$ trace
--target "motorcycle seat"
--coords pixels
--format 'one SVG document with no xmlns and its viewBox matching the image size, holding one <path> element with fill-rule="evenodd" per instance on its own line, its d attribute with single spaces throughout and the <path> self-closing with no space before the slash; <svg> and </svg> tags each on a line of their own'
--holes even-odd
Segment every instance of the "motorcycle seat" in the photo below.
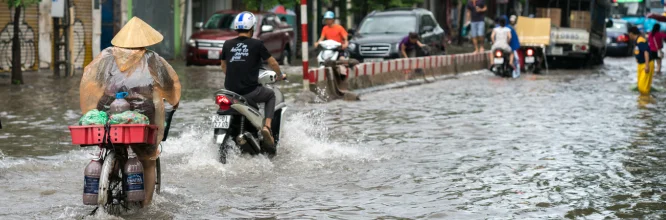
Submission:
<svg viewBox="0 0 666 220">
<path fill-rule="evenodd" d="M 252 107 L 256 109 L 258 109 L 258 104 L 252 100 L 248 99 L 244 98 L 246 99 L 244 99 L 247 104 Z"/>
</svg>

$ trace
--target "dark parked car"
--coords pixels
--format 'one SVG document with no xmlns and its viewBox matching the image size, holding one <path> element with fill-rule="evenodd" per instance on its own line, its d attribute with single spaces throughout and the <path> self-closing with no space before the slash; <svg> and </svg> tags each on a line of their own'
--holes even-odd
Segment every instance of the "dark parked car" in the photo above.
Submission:
<svg viewBox="0 0 666 220">
<path fill-rule="evenodd" d="M 237 37 L 237 33 L 231 29 L 235 16 L 242 11 L 224 10 L 212 15 L 205 24 L 201 23 L 196 24 L 201 29 L 192 35 L 188 41 L 186 65 L 219 65 L 220 61 L 219 56 L 225 41 Z M 286 23 L 281 21 L 276 15 L 272 13 L 254 12 L 258 22 L 255 27 L 254 38 L 262 40 L 272 56 L 282 63 L 289 62 L 293 53 L 295 36 L 293 28 Z"/>
<path fill-rule="evenodd" d="M 606 38 L 607 49 L 606 54 L 610 56 L 628 56 L 632 55 L 634 48 L 634 42 L 630 40 L 628 34 L 628 30 L 631 25 L 626 21 L 619 19 L 613 19 L 613 26 L 606 29 L 607 33 L 607 40 Z"/>
<path fill-rule="evenodd" d="M 442 54 L 444 50 L 445 35 L 444 31 L 437 22 L 431 12 L 424 9 L 392 9 L 379 12 L 375 11 L 366 16 L 360 24 L 357 30 L 350 30 L 352 37 L 348 49 L 351 57 L 360 61 L 365 62 L 399 58 L 399 42 L 411 32 L 416 32 L 420 34 L 422 43 L 429 46 L 432 54 Z"/>
</svg>

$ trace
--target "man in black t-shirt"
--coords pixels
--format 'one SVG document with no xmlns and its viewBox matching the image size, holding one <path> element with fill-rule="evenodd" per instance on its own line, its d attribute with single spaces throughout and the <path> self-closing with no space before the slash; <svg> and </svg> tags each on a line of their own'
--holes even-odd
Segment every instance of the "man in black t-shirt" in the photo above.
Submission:
<svg viewBox="0 0 666 220">
<path fill-rule="evenodd" d="M 266 143 L 274 143 L 271 128 L 271 124 L 274 113 L 275 103 L 275 95 L 273 90 L 262 86 L 258 81 L 259 70 L 262 65 L 262 61 L 266 60 L 270 66 L 278 75 L 278 79 L 285 79 L 286 75 L 282 74 L 277 61 L 273 58 L 264 45 L 262 41 L 252 38 L 254 27 L 256 24 L 255 16 L 249 12 L 242 12 L 236 16 L 233 26 L 239 34 L 237 38 L 224 42 L 221 58 L 221 68 L 226 75 L 225 84 L 225 88 L 257 103 L 265 103 L 265 126 L 261 131 Z"/>
</svg>

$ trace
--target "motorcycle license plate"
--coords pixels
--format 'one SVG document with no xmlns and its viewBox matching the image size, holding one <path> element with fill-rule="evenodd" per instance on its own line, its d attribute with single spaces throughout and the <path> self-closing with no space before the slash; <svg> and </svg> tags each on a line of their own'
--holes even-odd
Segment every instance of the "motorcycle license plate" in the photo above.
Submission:
<svg viewBox="0 0 666 220">
<path fill-rule="evenodd" d="M 217 115 L 213 116 L 213 125 L 215 129 L 219 128 L 226 129 L 230 127 L 230 122 L 231 116 L 227 115 Z"/>
<path fill-rule="evenodd" d="M 220 51 L 214 50 L 209 50 L 208 53 L 208 59 L 219 59 L 220 53 Z"/>
<path fill-rule="evenodd" d="M 531 56 L 527 57 L 525 57 L 525 63 L 534 63 L 535 61 L 535 57 Z"/>
<path fill-rule="evenodd" d="M 494 58 L 493 63 L 496 64 L 503 64 L 504 62 L 504 58 Z"/>
</svg>

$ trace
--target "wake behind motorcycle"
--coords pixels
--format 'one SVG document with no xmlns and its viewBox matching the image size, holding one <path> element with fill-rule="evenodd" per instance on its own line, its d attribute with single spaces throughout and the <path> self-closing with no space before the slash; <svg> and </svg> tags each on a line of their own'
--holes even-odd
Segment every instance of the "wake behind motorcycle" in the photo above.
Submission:
<svg viewBox="0 0 666 220">
<path fill-rule="evenodd" d="M 513 69 L 510 64 L 510 58 L 511 54 L 509 53 L 505 53 L 504 51 L 500 50 L 497 50 L 493 51 L 493 64 L 490 69 L 495 75 L 503 77 L 512 77 L 513 75 Z"/>
<path fill-rule="evenodd" d="M 271 126 L 274 139 L 274 143 L 267 143 L 261 133 L 264 123 L 264 103 L 255 103 L 234 92 L 222 89 L 215 93 L 215 102 L 219 107 L 216 113 L 213 117 L 214 139 L 215 144 L 219 146 L 220 154 L 220 161 L 226 164 L 228 154 L 232 143 L 239 147 L 240 151 L 251 155 L 266 154 L 270 157 L 274 156 L 279 146 L 281 126 L 284 119 L 283 115 L 287 108 L 282 92 L 273 85 L 277 80 L 277 74 L 273 71 L 261 70 L 259 76 L 259 83 L 263 86 L 272 89 L 276 95 L 275 112 Z"/>
<path fill-rule="evenodd" d="M 324 40 L 326 41 L 322 41 L 319 45 L 322 49 L 318 55 L 317 58 L 319 66 L 319 67 L 323 67 L 327 61 L 336 61 L 338 60 L 340 56 L 339 51 L 342 45 L 342 44 L 336 41 L 332 40 Z"/>
</svg>

